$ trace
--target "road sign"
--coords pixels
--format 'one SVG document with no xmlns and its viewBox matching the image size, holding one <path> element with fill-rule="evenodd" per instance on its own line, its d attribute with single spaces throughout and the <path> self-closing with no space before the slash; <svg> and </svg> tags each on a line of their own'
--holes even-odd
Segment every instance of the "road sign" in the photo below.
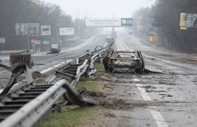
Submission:
<svg viewBox="0 0 197 127">
<path fill-rule="evenodd" d="M 86 19 L 86 26 L 101 27 L 117 27 L 121 26 L 121 19 L 117 18 L 114 18 L 110 19 Z"/>
<path fill-rule="evenodd" d="M 43 45 L 48 45 L 49 43 L 49 41 L 43 41 Z"/>
<path fill-rule="evenodd" d="M 41 26 L 41 35 L 44 36 L 51 35 L 51 26 L 49 25 L 43 25 L 45 26 Z"/>
<path fill-rule="evenodd" d="M 36 40 L 33 39 L 32 41 L 31 39 L 31 43 L 34 44 Z"/>
<path fill-rule="evenodd" d="M 35 43 L 33 44 L 40 45 L 41 45 L 41 41 L 39 40 L 35 40 Z"/>
<path fill-rule="evenodd" d="M 7 41 L 6 40 L 4 37 L 0 37 L 0 43 L 3 44 Z"/>
<path fill-rule="evenodd" d="M 121 18 L 121 26 L 133 26 L 133 19 L 131 18 Z"/>
<path fill-rule="evenodd" d="M 61 35 L 63 36 L 64 35 L 74 35 L 74 28 L 70 27 L 65 28 L 67 27 L 63 28 L 60 28 L 60 32 L 59 30 L 60 34 Z"/>
</svg>

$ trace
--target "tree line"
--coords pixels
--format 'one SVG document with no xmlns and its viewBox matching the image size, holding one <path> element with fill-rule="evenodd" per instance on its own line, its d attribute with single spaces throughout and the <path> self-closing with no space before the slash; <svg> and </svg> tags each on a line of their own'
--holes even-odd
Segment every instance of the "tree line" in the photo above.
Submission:
<svg viewBox="0 0 197 127">
<path fill-rule="evenodd" d="M 50 25 L 52 29 L 52 34 L 50 37 L 51 40 L 55 40 L 56 36 L 57 29 L 55 29 L 58 21 L 59 20 L 63 21 L 64 26 L 71 26 L 73 25 L 71 16 L 66 14 L 61 10 L 59 6 L 47 3 L 42 2 L 38 0 L 4 0 L 6 1 L 1 1 L 0 8 L 0 37 L 4 37 L 6 39 L 5 48 L 6 49 L 12 50 L 19 49 L 23 49 L 27 48 L 27 45 L 29 37 L 27 36 L 16 36 L 15 25 L 17 23 L 40 23 L 40 25 Z"/>
<path fill-rule="evenodd" d="M 142 21 L 147 21 L 148 18 L 149 20 L 149 25 L 150 25 L 156 29 L 155 31 L 158 36 L 158 43 L 169 48 L 182 51 L 186 51 L 197 52 L 197 42 L 196 44 L 197 38 L 197 28 L 189 28 L 186 30 L 181 30 L 180 27 L 180 14 L 181 12 L 197 14 L 197 1 L 195 0 L 157 0 L 155 4 L 150 8 L 143 8 L 139 10 L 134 14 L 134 18 L 138 20 L 140 16 Z"/>
</svg>

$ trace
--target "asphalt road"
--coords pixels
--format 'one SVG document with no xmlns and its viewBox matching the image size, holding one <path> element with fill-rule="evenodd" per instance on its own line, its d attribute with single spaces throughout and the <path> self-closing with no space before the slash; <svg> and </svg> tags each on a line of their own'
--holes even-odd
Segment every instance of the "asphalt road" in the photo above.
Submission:
<svg viewBox="0 0 197 127">
<path fill-rule="evenodd" d="M 55 65 L 64 61 L 78 57 L 86 53 L 87 53 L 87 49 L 90 52 L 94 50 L 96 46 L 104 46 L 105 42 L 105 38 L 108 36 L 105 34 L 99 34 L 97 35 L 96 35 L 80 42 L 78 42 L 74 44 L 68 44 L 68 47 L 62 49 L 61 53 L 57 54 L 48 54 L 44 53 L 44 54 L 33 55 L 33 59 L 35 63 L 36 67 L 38 70 L 42 70 L 50 67 L 51 66 Z"/>
<path fill-rule="evenodd" d="M 156 73 L 152 74 L 135 75 L 129 74 L 115 74 L 111 75 L 112 81 L 110 84 L 113 89 L 111 96 L 117 98 L 123 99 L 124 101 L 132 106 L 132 108 L 113 110 L 110 111 L 112 117 L 106 117 L 104 121 L 106 122 L 105 126 L 128 127 L 196 127 L 197 125 L 197 83 L 197 61 L 192 61 L 192 57 L 197 56 L 197 54 L 190 54 L 180 53 L 169 51 L 164 49 L 145 42 L 140 39 L 123 32 L 124 33 L 118 33 L 116 44 L 116 49 L 127 50 L 140 50 L 144 56 L 145 62 L 145 68 Z"/>
<path fill-rule="evenodd" d="M 180 53 L 169 51 L 145 42 L 140 39 L 123 32 L 118 34 L 116 42 L 116 48 L 124 50 L 141 50 L 145 60 L 145 68 L 156 73 L 152 74 L 135 75 L 129 74 L 109 74 L 111 80 L 107 82 L 113 90 L 108 91 L 108 96 L 113 97 L 124 100 L 125 103 L 130 105 L 126 108 L 122 109 L 112 109 L 108 112 L 113 115 L 108 115 L 101 118 L 103 122 L 103 126 L 110 127 L 114 126 L 115 127 L 197 127 L 197 93 L 196 95 L 197 87 L 197 61 L 192 61 L 192 57 L 197 56 L 197 54 L 190 54 Z M 49 67 L 69 59 L 74 58 L 80 56 L 88 51 L 86 50 L 92 51 L 97 46 L 103 46 L 105 43 L 106 34 L 100 34 L 86 40 L 81 43 L 77 43 L 67 48 L 62 50 L 61 54 L 48 54 L 44 53 L 38 54 L 33 55 L 33 59 L 38 70 L 43 70 Z M 3 72 L 1 75 L 5 76 Z"/>
<path fill-rule="evenodd" d="M 62 48 L 62 50 L 60 53 L 56 54 L 49 54 L 45 52 L 34 54 L 32 56 L 35 66 L 33 67 L 37 70 L 42 71 L 48 68 L 58 64 L 64 61 L 78 57 L 86 53 L 87 53 L 87 49 L 90 52 L 94 50 L 96 46 L 104 46 L 105 42 L 105 39 L 108 35 L 104 33 L 103 33 L 96 35 L 89 38 L 85 40 L 81 40 L 81 41 L 70 44 L 68 44 L 68 47 Z M 5 85 L 8 81 L 9 78 L 11 74 L 9 71 L 5 70 L 2 68 L 0 68 L 0 89 L 1 87 L 1 86 L 5 86 Z M 1 54 L 1 58 L 3 62 L 4 63 L 8 64 L 9 62 L 9 56 L 7 55 L 2 56 Z"/>
</svg>

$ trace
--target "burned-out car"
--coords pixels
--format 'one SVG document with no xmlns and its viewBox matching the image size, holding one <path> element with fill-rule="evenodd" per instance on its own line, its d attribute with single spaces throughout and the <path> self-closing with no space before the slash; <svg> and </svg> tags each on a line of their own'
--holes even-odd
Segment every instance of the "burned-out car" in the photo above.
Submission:
<svg viewBox="0 0 197 127">
<path fill-rule="evenodd" d="M 143 73 L 144 71 L 145 66 L 143 57 L 141 52 L 139 51 L 111 51 L 109 52 L 108 52 L 107 56 L 103 59 L 103 63 L 106 71 L 115 72 L 128 72 L 139 73 Z"/>
</svg>

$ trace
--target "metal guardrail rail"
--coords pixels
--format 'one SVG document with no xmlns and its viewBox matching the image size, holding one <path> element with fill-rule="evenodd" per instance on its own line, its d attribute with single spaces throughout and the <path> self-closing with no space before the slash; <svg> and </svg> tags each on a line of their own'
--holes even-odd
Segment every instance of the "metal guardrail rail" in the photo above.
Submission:
<svg viewBox="0 0 197 127">
<path fill-rule="evenodd" d="M 0 97 L 0 127 L 28 127 L 37 126 L 40 120 L 49 112 L 56 101 L 62 96 L 70 102 L 81 106 L 98 104 L 98 102 L 93 100 L 81 97 L 81 96 L 78 92 L 74 90 L 75 85 L 83 74 L 87 73 L 87 70 L 92 71 L 93 64 L 102 54 L 105 49 L 91 53 L 86 54 L 78 59 L 79 63 L 67 64 L 63 64 L 60 69 L 56 70 L 55 74 L 49 78 L 48 83 L 58 80 L 60 80 L 53 84 L 37 85 L 32 84 L 28 84 L 21 88 L 5 95 Z"/>
</svg>

